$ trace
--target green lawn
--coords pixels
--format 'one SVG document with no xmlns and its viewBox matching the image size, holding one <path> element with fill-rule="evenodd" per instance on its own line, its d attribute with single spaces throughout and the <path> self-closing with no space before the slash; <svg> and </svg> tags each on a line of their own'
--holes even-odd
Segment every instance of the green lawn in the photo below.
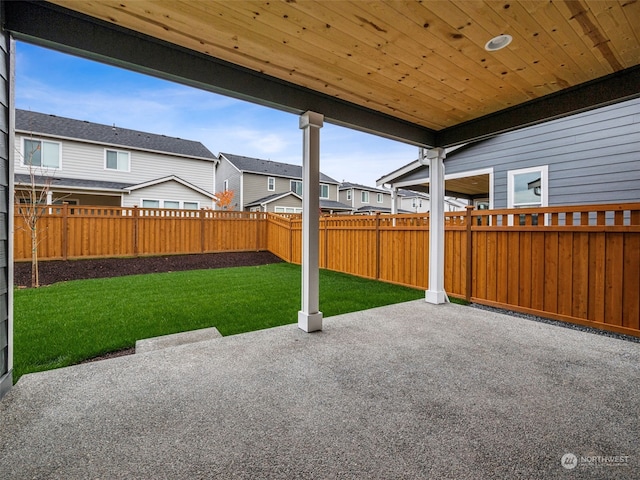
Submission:
<svg viewBox="0 0 640 480">
<path fill-rule="evenodd" d="M 112 351 L 134 346 L 137 339 L 215 326 L 224 336 L 296 322 L 300 303 L 301 270 L 299 266 L 283 263 L 264 266 L 165 273 L 92 280 L 73 281 L 35 289 L 16 290 L 14 300 L 14 382 L 23 374 L 67 366 Z M 422 298 L 424 291 L 377 282 L 330 271 L 320 270 L 320 304 L 324 317 Z"/>
</svg>

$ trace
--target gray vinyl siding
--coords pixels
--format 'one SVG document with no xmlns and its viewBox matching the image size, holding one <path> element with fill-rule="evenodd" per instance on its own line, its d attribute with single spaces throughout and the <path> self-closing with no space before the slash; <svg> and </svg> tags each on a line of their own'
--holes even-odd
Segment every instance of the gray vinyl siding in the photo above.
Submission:
<svg viewBox="0 0 640 480">
<path fill-rule="evenodd" d="M 302 208 L 302 201 L 299 199 L 291 195 L 272 202 L 267 205 L 267 211 L 272 213 L 275 211 L 275 207 L 287 207 Z"/>
<path fill-rule="evenodd" d="M 243 175 L 243 197 L 244 205 L 266 197 L 275 193 L 284 193 L 290 191 L 290 184 L 289 179 L 278 177 L 272 177 L 276 179 L 275 191 L 268 191 L 268 175 L 260 175 L 245 172 Z"/>
<path fill-rule="evenodd" d="M 212 207 L 213 203 L 212 199 L 193 190 L 180 183 L 173 181 L 168 181 L 162 183 L 144 188 L 133 190 L 130 195 L 126 195 L 123 200 L 125 207 L 142 206 L 142 199 L 149 200 L 199 202 L 200 208 L 208 207 Z"/>
<path fill-rule="evenodd" d="M 352 200 L 347 200 L 346 190 L 341 191 L 340 201 L 356 209 L 365 206 L 388 208 L 391 208 L 391 195 L 383 192 L 383 202 L 378 204 L 377 197 L 379 192 L 375 191 L 368 191 L 369 195 L 369 203 L 362 203 L 362 195 L 363 189 L 353 188 L 352 191 Z"/>
<path fill-rule="evenodd" d="M 54 141 L 61 144 L 61 168 L 56 170 L 48 169 L 47 174 L 65 178 L 88 179 L 136 184 L 174 175 L 205 190 L 213 193 L 214 187 L 213 183 L 214 161 L 199 160 L 150 152 L 92 144 L 68 140 L 60 140 L 53 137 L 34 135 L 33 138 Z M 129 152 L 130 164 L 130 172 L 124 172 L 105 169 L 105 149 Z M 23 160 L 24 138 L 32 138 L 28 135 L 16 135 L 16 147 L 19 153 L 15 159 L 15 173 L 29 173 L 29 167 L 22 166 Z"/>
<path fill-rule="evenodd" d="M 243 173 L 243 203 L 246 205 L 255 201 L 277 193 L 283 193 L 291 191 L 291 180 L 301 181 L 297 179 L 268 175 L 248 173 Z M 328 200 L 338 201 L 338 184 L 325 183 L 329 186 L 329 195 Z M 275 191 L 269 191 L 268 189 L 268 178 L 275 178 Z"/>
<path fill-rule="evenodd" d="M 640 98 L 624 102 L 505 134 L 478 143 L 453 153 L 445 159 L 445 175 L 494 167 L 494 208 L 505 208 L 507 204 L 507 173 L 512 170 L 548 165 L 549 191 L 549 206 L 603 203 L 640 202 Z M 417 180 L 428 176 L 428 167 L 414 171 L 398 181 Z"/>
<path fill-rule="evenodd" d="M 220 162 L 216 170 L 215 183 L 216 183 L 214 193 L 224 191 L 224 181 L 229 179 L 229 186 L 228 188 L 234 192 L 234 199 L 233 203 L 238 203 L 238 210 L 242 210 L 239 205 L 248 203 L 247 200 L 242 198 L 241 182 L 242 174 L 222 156 L 220 158 Z"/>
<path fill-rule="evenodd" d="M 10 357 L 12 354 L 10 344 L 12 342 L 10 325 L 11 319 L 11 302 L 10 293 L 13 288 L 11 258 L 10 253 L 12 246 L 10 235 L 9 212 L 11 203 L 10 176 L 11 171 L 9 162 L 10 154 L 11 111 L 12 107 L 10 100 L 11 80 L 10 38 L 7 33 L 1 32 L 0 37 L 0 176 L 0 399 L 12 388 L 12 361 Z"/>
</svg>

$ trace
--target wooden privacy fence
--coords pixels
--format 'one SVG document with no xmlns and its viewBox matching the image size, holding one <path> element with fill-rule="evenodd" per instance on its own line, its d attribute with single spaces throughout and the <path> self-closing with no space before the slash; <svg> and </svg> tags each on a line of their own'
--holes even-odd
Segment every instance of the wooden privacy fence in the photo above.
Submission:
<svg viewBox="0 0 640 480">
<path fill-rule="evenodd" d="M 449 295 L 479 303 L 640 336 L 640 206 L 632 204 L 536 208 L 531 209 L 452 212 L 445 213 L 445 289 Z M 40 258 L 47 259 L 267 250 L 292 263 L 301 263 L 302 220 L 299 215 L 287 216 L 263 213 L 64 206 L 46 206 L 38 227 L 41 231 Z M 428 289 L 429 214 L 403 215 L 349 216 L 321 217 L 319 236 L 319 267 L 374 279 L 424 289 Z M 16 206 L 15 223 L 15 260 L 30 260 L 30 238 Z"/>
<path fill-rule="evenodd" d="M 445 290 L 451 296 L 483 304 L 638 336 L 640 331 L 640 204 L 624 204 L 508 210 L 445 212 Z M 428 289 L 429 214 L 404 215 L 350 216 L 322 217 L 320 221 L 319 258 L 320 267 L 393 283 Z M 269 217 L 269 250 L 291 263 L 301 263 L 301 219 Z"/>
<path fill-rule="evenodd" d="M 39 239 L 38 256 L 42 260 L 171 254 L 206 253 L 225 251 L 251 251 L 267 249 L 267 217 L 265 213 L 199 210 L 176 210 L 145 208 L 91 207 L 64 205 L 43 207 L 38 221 Z M 20 211 L 26 207 L 16 206 L 14 236 L 14 257 L 16 261 L 31 260 L 31 237 Z"/>
</svg>

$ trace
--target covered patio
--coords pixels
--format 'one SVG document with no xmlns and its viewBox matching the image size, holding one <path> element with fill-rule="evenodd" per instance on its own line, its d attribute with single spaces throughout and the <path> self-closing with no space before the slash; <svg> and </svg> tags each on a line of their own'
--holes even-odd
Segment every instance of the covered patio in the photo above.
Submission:
<svg viewBox="0 0 640 480">
<path fill-rule="evenodd" d="M 369 478 L 378 479 L 403 478 L 565 478 L 637 478 L 640 465 L 637 407 L 640 403 L 640 344 L 459 305 L 434 305 L 417 301 L 325 319 L 323 331 L 308 335 L 293 325 L 216 339 L 24 376 L 0 403 L 0 478 Z"/>
</svg>

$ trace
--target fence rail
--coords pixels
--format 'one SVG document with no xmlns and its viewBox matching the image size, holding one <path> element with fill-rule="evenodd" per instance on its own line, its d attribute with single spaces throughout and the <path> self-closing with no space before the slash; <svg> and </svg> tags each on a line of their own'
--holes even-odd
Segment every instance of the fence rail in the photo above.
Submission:
<svg viewBox="0 0 640 480">
<path fill-rule="evenodd" d="M 449 295 L 480 303 L 633 335 L 640 336 L 640 203 L 481 211 L 445 212 L 445 289 Z M 302 221 L 299 215 L 284 216 L 262 213 L 64 206 L 49 206 L 40 220 L 41 240 L 39 252 L 42 259 L 268 250 L 290 263 L 301 263 Z M 428 288 L 429 252 L 429 214 L 424 214 L 320 217 L 319 236 L 319 267 L 383 281 L 424 289 Z M 16 211 L 15 260 L 30 260 L 31 242 L 17 206 Z"/>
</svg>

